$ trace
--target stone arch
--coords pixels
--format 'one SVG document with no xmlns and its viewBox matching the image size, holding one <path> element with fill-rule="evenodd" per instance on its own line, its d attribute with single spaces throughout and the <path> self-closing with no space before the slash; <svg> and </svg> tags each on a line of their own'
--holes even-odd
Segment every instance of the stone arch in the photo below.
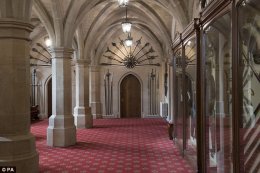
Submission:
<svg viewBox="0 0 260 173">
<path fill-rule="evenodd" d="M 53 99 L 51 98 L 49 98 L 48 93 L 48 85 L 49 83 L 52 79 L 52 75 L 49 75 L 46 79 L 44 83 L 44 111 L 45 113 L 44 118 L 48 118 L 48 110 L 49 106 L 48 108 L 48 103 L 49 99 Z"/>
</svg>

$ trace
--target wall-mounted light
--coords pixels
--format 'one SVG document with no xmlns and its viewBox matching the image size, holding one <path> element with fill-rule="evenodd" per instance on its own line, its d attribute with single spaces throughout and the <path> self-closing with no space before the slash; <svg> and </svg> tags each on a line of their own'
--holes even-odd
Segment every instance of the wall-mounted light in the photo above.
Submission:
<svg viewBox="0 0 260 173">
<path fill-rule="evenodd" d="M 52 45 L 52 42 L 50 38 L 49 37 L 45 37 L 44 40 L 46 46 L 49 47 Z"/>
<path fill-rule="evenodd" d="M 124 7 L 127 6 L 127 5 L 129 1 L 130 0 L 118 0 L 119 5 L 120 7 Z"/>
</svg>

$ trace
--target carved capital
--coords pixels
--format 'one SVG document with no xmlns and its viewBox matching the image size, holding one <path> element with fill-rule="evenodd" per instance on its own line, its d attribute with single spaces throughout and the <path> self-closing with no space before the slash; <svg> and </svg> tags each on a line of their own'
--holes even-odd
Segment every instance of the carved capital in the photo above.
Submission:
<svg viewBox="0 0 260 173">
<path fill-rule="evenodd" d="M 71 59 L 72 55 L 74 51 L 74 50 L 70 48 L 59 47 L 57 48 L 51 48 L 49 49 L 52 56 L 52 58 L 56 58 L 56 59 L 60 58 L 67 59 L 65 58 Z"/>
<path fill-rule="evenodd" d="M 11 19 L 0 19 L 0 39 L 14 39 L 30 41 L 29 37 L 30 31 L 31 33 L 34 27 L 34 26 L 29 23 L 23 21 Z"/>
<path fill-rule="evenodd" d="M 100 72 L 100 66 L 90 66 L 91 72 Z"/>
<path fill-rule="evenodd" d="M 76 64 L 81 65 L 90 65 L 91 61 L 92 60 L 86 59 L 76 59 L 75 62 Z"/>
</svg>

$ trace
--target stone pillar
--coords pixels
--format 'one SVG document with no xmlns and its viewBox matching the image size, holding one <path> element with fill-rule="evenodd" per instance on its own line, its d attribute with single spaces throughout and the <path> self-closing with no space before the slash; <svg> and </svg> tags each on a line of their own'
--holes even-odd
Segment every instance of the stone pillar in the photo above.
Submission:
<svg viewBox="0 0 260 173">
<path fill-rule="evenodd" d="M 95 66 L 91 66 L 91 83 L 90 87 L 91 95 L 91 106 L 93 118 L 98 119 L 98 118 L 102 118 L 102 107 L 100 93 L 100 67 Z"/>
<path fill-rule="evenodd" d="M 71 68 L 71 57 L 74 50 L 66 48 L 59 47 L 61 48 L 54 48 L 51 50 L 52 58 L 52 115 L 49 119 L 49 125 L 47 131 L 47 145 L 57 147 L 64 147 L 76 144 L 76 128 L 74 124 L 74 118 L 72 114 L 72 91 Z"/>
<path fill-rule="evenodd" d="M 38 172 L 38 154 L 35 147 L 35 138 L 30 132 L 30 78 L 29 55 L 29 35 L 33 28 L 33 26 L 26 22 L 20 21 L 13 19 L 0 19 L 0 166 L 16 166 L 16 173 L 33 173 Z"/>
<path fill-rule="evenodd" d="M 89 71 L 88 67 L 89 63 L 87 60 L 80 59 L 76 61 L 76 69 L 75 67 L 76 73 L 76 105 L 74 109 L 74 112 L 75 124 L 77 128 L 92 128 L 93 126 L 93 118 L 91 113 L 91 109 L 89 106 Z"/>
</svg>

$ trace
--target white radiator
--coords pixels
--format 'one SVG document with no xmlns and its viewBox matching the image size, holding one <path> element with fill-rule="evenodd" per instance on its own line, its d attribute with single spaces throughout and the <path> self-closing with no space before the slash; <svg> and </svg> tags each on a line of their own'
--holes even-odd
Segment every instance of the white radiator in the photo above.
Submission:
<svg viewBox="0 0 260 173">
<path fill-rule="evenodd" d="M 164 118 L 166 118 L 168 115 L 168 103 L 164 102 L 160 102 L 160 116 Z"/>
</svg>

